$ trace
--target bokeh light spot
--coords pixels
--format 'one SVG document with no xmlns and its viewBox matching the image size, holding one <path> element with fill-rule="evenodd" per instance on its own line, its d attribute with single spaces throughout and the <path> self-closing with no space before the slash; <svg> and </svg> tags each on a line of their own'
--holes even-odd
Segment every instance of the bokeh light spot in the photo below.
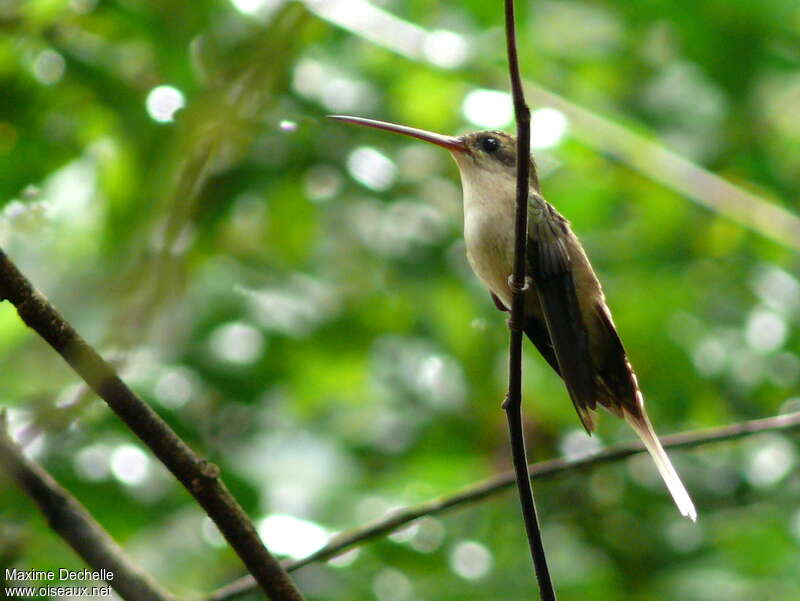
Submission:
<svg viewBox="0 0 800 601">
<path fill-rule="evenodd" d="M 326 78 L 326 74 L 325 69 L 322 64 L 317 61 L 310 59 L 301 59 L 294 68 L 293 72 L 292 85 L 295 91 L 300 94 L 307 97 L 315 97 L 321 90 Z"/>
<path fill-rule="evenodd" d="M 376 149 L 369 147 L 359 147 L 352 152 L 347 161 L 348 170 L 353 178 L 364 186 L 377 191 L 388 190 L 394 183 L 397 176 L 397 169 L 394 163 L 387 157 Z"/>
<path fill-rule="evenodd" d="M 325 530 L 320 526 L 313 522 L 284 514 L 273 514 L 261 520 L 258 526 L 258 532 L 267 547 L 277 554 L 286 556 L 296 559 L 302 558 L 316 551 L 327 543 L 328 536 Z"/>
<path fill-rule="evenodd" d="M 251 325 L 241 322 L 234 322 L 219 326 L 211 334 L 209 343 L 212 353 L 218 358 L 224 361 L 235 364 L 249 364 L 256 360 L 261 354 L 265 345 L 264 336 L 259 330 Z"/>
<path fill-rule="evenodd" d="M 85 447 L 78 452 L 74 459 L 74 467 L 77 474 L 80 478 L 89 481 L 101 481 L 107 478 L 110 473 L 109 458 L 110 450 L 107 445 L 99 444 L 89 446 Z"/>
<path fill-rule="evenodd" d="M 755 269 L 750 281 L 751 287 L 765 306 L 781 315 L 790 316 L 800 311 L 800 281 L 793 275 L 774 265 L 764 264 Z"/>
<path fill-rule="evenodd" d="M 426 58 L 432 63 L 438 66 L 446 68 L 455 68 L 461 66 L 466 60 L 470 51 L 464 37 L 456 33 L 444 30 L 437 30 L 426 34 L 423 44 L 423 52 Z"/>
<path fill-rule="evenodd" d="M 453 549 L 450 556 L 450 567 L 456 574 L 467 580 L 474 580 L 482 578 L 491 570 L 492 564 L 492 558 L 490 552 L 484 545 L 471 541 L 465 541 L 456 545 Z"/>
<path fill-rule="evenodd" d="M 796 455 L 793 445 L 780 435 L 764 435 L 750 441 L 751 452 L 745 467 L 745 477 L 756 488 L 766 488 L 777 483 L 786 476 L 796 463 Z"/>
<path fill-rule="evenodd" d="M 282 4 L 284 0 L 231 0 L 231 4 L 239 11 L 244 14 L 263 18 L 268 16 L 270 14 Z"/>
<path fill-rule="evenodd" d="M 790 352 L 782 352 L 775 355 L 771 360 L 768 366 L 768 375 L 773 382 L 780 387 L 790 389 L 794 388 L 800 379 L 800 357 Z"/>
<path fill-rule="evenodd" d="M 323 105 L 330 110 L 337 111 L 346 111 L 355 109 L 360 105 L 362 100 L 366 94 L 366 87 L 360 82 L 342 77 L 338 77 L 326 81 L 321 94 L 321 100 Z"/>
<path fill-rule="evenodd" d="M 141 484 L 145 481 L 149 474 L 149 458 L 139 447 L 131 444 L 124 444 L 119 446 L 112 452 L 110 464 L 112 474 L 123 484 L 133 486 Z"/>
<path fill-rule="evenodd" d="M 51 85 L 57 83 L 62 77 L 65 71 L 66 64 L 64 59 L 58 52 L 48 49 L 39 53 L 34 62 L 33 67 L 33 71 L 34 75 L 39 82 L 46 85 Z"/>
<path fill-rule="evenodd" d="M 688 553 L 697 549 L 703 543 L 703 531 L 702 526 L 684 519 L 675 518 L 667 527 L 666 534 L 668 540 L 672 548 L 681 553 Z"/>
<path fill-rule="evenodd" d="M 175 87 L 168 85 L 162 85 L 154 88 L 149 92 L 146 101 L 147 112 L 153 120 L 162 123 L 172 122 L 176 112 L 185 106 L 185 101 L 183 93 Z"/>
<path fill-rule="evenodd" d="M 304 176 L 304 190 L 307 197 L 314 202 L 322 202 L 330 199 L 336 195 L 341 188 L 342 182 L 342 178 L 338 170 L 331 166 L 322 164 L 311 167 Z"/>
<path fill-rule="evenodd" d="M 531 148 L 538 149 L 543 149 L 552 147 L 558 144 L 564 136 L 568 128 L 568 121 L 566 116 L 562 112 L 555 108 L 545 107 L 531 112 Z"/>
<path fill-rule="evenodd" d="M 190 399 L 193 393 L 193 381 L 194 377 L 191 371 L 185 368 L 176 368 L 169 370 L 160 377 L 155 384 L 154 393 L 157 400 L 166 407 L 173 409 L 179 408 L 185 405 Z"/>
<path fill-rule="evenodd" d="M 746 339 L 749 345 L 754 349 L 758 351 L 768 352 L 776 349 L 782 346 L 786 339 L 787 335 L 787 327 L 785 321 L 777 314 L 767 310 L 761 309 L 756 309 L 751 314 L 748 319 L 745 332 Z"/>
<path fill-rule="evenodd" d="M 231 0 L 231 2 L 236 9 L 243 13 L 248 14 L 255 14 L 259 10 L 262 5 L 266 3 L 266 0 Z"/>
<path fill-rule="evenodd" d="M 567 460 L 575 460 L 587 457 L 599 451 L 602 447 L 602 442 L 598 435 L 590 436 L 583 430 L 577 429 L 572 429 L 564 435 L 560 442 L 559 446 L 562 454 Z"/>
<path fill-rule="evenodd" d="M 430 517 L 426 517 L 417 521 L 418 527 L 412 538 L 409 542 L 411 547 L 415 550 L 421 553 L 431 553 L 437 550 L 443 542 L 445 534 L 445 528 L 439 520 Z"/>
<path fill-rule="evenodd" d="M 408 577 L 400 571 L 395 569 L 388 568 L 380 571 L 375 577 L 373 581 L 373 591 L 376 597 L 380 601 L 403 601 L 409 598 L 412 592 L 412 584 Z"/>
<path fill-rule="evenodd" d="M 714 376 L 722 372 L 728 362 L 728 348 L 722 339 L 715 337 L 710 337 L 700 342 L 692 353 L 692 358 L 695 366 L 699 373 L 707 377 Z"/>
<path fill-rule="evenodd" d="M 337 295 L 332 286 L 323 281 L 296 274 L 286 281 L 273 284 L 258 290 L 240 289 L 248 301 L 253 318 L 264 328 L 292 336 L 304 336 L 333 315 L 338 307 Z"/>
<path fill-rule="evenodd" d="M 511 122 L 513 115 L 513 102 L 511 97 L 508 93 L 489 89 L 476 89 L 467 94 L 462 105 L 462 113 L 470 122 L 481 127 L 492 128 L 497 128 L 505 126 Z"/>
</svg>

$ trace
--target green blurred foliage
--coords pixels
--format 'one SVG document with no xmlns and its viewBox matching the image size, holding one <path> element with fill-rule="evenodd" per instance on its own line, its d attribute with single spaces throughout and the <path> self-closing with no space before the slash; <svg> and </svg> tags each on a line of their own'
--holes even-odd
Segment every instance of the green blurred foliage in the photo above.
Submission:
<svg viewBox="0 0 800 601">
<path fill-rule="evenodd" d="M 302 555 L 320 535 L 359 526 L 395 507 L 442 495 L 509 468 L 503 412 L 507 336 L 503 320 L 465 264 L 457 171 L 445 154 L 412 141 L 325 120 L 326 113 L 347 112 L 449 132 L 477 129 L 464 105 L 477 89 L 507 89 L 500 5 L 474 0 L 457 3 L 381 1 L 379 14 L 394 16 L 389 30 L 355 17 L 373 14 L 360 2 L 50 0 L 0 1 L 0 244 L 86 338 L 118 363 L 127 380 L 194 448 L 220 465 L 227 482 L 278 552 L 287 549 L 274 515 L 304 519 L 288 537 Z M 543 170 L 543 192 L 572 222 L 595 264 L 660 433 L 713 426 L 800 409 L 800 287 L 796 252 L 707 210 L 654 181 L 659 165 L 638 172 L 570 124 L 565 135 L 535 154 Z M 520 50 L 525 78 L 794 212 L 800 187 L 800 9 L 795 1 L 624 2 L 548 0 L 520 6 Z M 697 526 L 681 520 L 646 457 L 542 482 L 536 489 L 560 599 L 794 601 L 800 597 L 797 441 L 792 436 L 771 435 L 672 455 L 700 511 Z M 241 574 L 241 566 L 187 495 L 45 344 L 22 326 L 11 305 L 0 304 L 0 403 L 10 407 L 13 431 L 30 440 L 27 449 L 96 516 L 138 563 L 171 590 L 184 595 L 206 592 Z M 516 499 L 506 495 L 413 527 L 330 564 L 310 566 L 295 574 L 309 598 L 392 601 L 536 598 Z M 533 459 L 555 457 L 587 446 L 562 384 L 529 346 L 525 363 L 527 433 Z M 13 484 L 3 479 L 0 491 L 0 562 L 20 568 L 84 567 Z M 594 444 L 603 445 L 632 438 L 626 426 L 604 414 Z"/>
</svg>

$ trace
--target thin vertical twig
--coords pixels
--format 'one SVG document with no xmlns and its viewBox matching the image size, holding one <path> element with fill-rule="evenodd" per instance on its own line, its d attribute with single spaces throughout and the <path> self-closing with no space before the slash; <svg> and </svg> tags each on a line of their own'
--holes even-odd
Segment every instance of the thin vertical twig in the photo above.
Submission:
<svg viewBox="0 0 800 601">
<path fill-rule="evenodd" d="M 522 338 L 524 322 L 524 300 L 526 291 L 527 213 L 530 173 L 530 111 L 525 101 L 518 64 L 514 7 L 513 0 L 505 0 L 505 20 L 508 60 L 517 131 L 515 237 L 514 269 L 510 282 L 512 293 L 512 304 L 509 322 L 510 336 L 508 393 L 503 406 L 507 416 L 514 469 L 526 531 L 542 601 L 555 601 L 556 597 L 548 567 L 529 474 L 525 446 L 521 408 L 522 400 Z"/>
</svg>

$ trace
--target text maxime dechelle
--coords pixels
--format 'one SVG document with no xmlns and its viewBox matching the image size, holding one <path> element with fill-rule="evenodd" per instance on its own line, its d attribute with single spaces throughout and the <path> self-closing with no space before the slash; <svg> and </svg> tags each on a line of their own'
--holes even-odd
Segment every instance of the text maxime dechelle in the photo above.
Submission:
<svg viewBox="0 0 800 601">
<path fill-rule="evenodd" d="M 5 568 L 4 575 L 6 582 L 27 582 L 52 583 L 58 579 L 59 584 L 49 584 L 42 586 L 27 586 L 5 587 L 6 598 L 19 598 L 39 596 L 56 596 L 61 597 L 84 596 L 96 596 L 111 597 L 111 585 L 101 586 L 74 585 L 75 582 L 102 581 L 109 583 L 114 579 L 114 574 L 110 570 L 104 569 L 94 571 L 86 569 L 74 571 L 63 568 L 56 570 L 22 570 L 14 568 Z M 70 585 L 60 584 L 69 581 Z"/>
<path fill-rule="evenodd" d="M 7 581 L 53 581 L 57 579 L 63 581 L 73 581 L 102 580 L 108 582 L 112 581 L 114 577 L 113 572 L 106 569 L 102 569 L 98 571 L 94 571 L 87 569 L 74 571 L 63 568 L 56 570 L 22 570 L 14 568 L 6 568 L 4 576 Z"/>
</svg>

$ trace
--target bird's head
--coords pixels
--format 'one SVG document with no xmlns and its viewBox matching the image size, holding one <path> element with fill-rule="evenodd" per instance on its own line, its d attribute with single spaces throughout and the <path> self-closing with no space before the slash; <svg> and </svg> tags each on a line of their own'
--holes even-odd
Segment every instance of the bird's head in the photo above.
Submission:
<svg viewBox="0 0 800 601">
<path fill-rule="evenodd" d="M 335 115 L 330 118 L 345 122 L 379 129 L 416 138 L 439 146 L 449 150 L 457 163 L 465 186 L 474 186 L 481 182 L 485 185 L 513 185 L 516 178 L 516 137 L 502 131 L 492 130 L 473 132 L 458 136 L 449 136 L 397 124 L 357 117 Z M 534 163 L 531 163 L 531 184 L 537 189 L 538 184 Z"/>
</svg>

